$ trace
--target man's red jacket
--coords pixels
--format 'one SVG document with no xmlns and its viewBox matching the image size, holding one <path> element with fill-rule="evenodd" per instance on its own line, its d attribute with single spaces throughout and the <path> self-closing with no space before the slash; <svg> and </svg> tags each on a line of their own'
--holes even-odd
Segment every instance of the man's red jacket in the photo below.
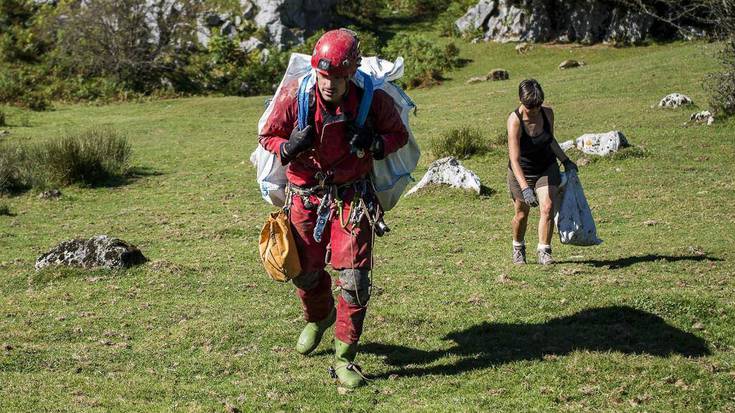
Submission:
<svg viewBox="0 0 735 413">
<path fill-rule="evenodd" d="M 366 176 L 370 172 L 373 162 L 372 156 L 367 150 L 363 158 L 358 158 L 355 154 L 351 154 L 347 134 L 347 125 L 357 116 L 362 90 L 351 81 L 347 93 L 340 106 L 335 109 L 329 109 L 315 88 L 310 111 L 315 119 L 308 121 L 314 127 L 315 135 L 312 147 L 296 156 L 287 166 L 287 179 L 295 185 L 308 187 L 319 184 L 315 174 L 320 171 L 329 176 L 329 183 L 338 184 L 348 183 Z M 279 150 L 281 144 L 287 141 L 292 131 L 298 125 L 298 80 L 283 86 L 279 94 L 275 99 L 272 111 L 259 137 L 260 142 L 264 148 L 280 157 Z M 408 133 L 403 123 L 391 97 L 385 92 L 378 89 L 374 93 L 366 124 L 371 125 L 373 129 L 384 141 L 385 155 L 392 153 L 407 143 Z"/>
</svg>

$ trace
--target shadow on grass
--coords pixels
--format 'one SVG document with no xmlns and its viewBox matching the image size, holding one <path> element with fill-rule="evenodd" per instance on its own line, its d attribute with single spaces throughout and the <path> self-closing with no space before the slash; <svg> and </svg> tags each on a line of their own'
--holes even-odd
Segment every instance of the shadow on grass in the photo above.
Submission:
<svg viewBox="0 0 735 413">
<path fill-rule="evenodd" d="M 645 354 L 660 357 L 666 357 L 676 354 L 689 357 L 698 357 L 710 354 L 705 341 L 692 334 L 671 326 L 658 316 L 626 306 L 614 306 L 584 310 L 572 315 L 558 318 L 539 324 L 482 323 L 447 335 L 444 340 L 454 341 L 455 345 L 445 350 L 425 350 L 396 345 L 368 343 L 361 347 L 359 351 L 384 356 L 386 363 L 399 368 L 380 374 L 377 378 L 386 378 L 393 374 L 401 376 L 453 375 L 522 360 L 540 360 L 557 355 L 565 355 L 575 351 L 620 352 L 626 354 Z M 444 357 L 460 357 L 458 362 L 425 367 L 420 366 L 432 363 Z"/>
<path fill-rule="evenodd" d="M 687 261 L 722 261 L 720 258 L 703 255 L 677 256 L 670 256 L 654 254 L 646 254 L 648 255 L 625 257 L 612 260 L 601 260 L 557 261 L 557 264 L 571 263 L 586 264 L 598 268 L 603 267 L 607 267 L 610 269 L 616 269 L 628 267 L 635 264 L 649 262 L 653 262 L 661 260 L 668 262 Z"/>
<path fill-rule="evenodd" d="M 125 186 L 134 183 L 134 182 L 147 177 L 156 176 L 162 176 L 163 173 L 148 167 L 134 167 L 128 170 L 126 174 L 123 175 L 113 176 L 99 182 L 89 184 L 89 187 L 96 188 L 111 188 Z"/>
</svg>

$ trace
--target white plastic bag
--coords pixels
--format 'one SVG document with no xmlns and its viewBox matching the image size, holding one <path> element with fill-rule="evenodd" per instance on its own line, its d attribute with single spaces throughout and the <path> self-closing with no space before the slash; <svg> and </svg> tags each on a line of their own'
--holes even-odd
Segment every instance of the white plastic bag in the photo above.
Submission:
<svg viewBox="0 0 735 413">
<path fill-rule="evenodd" d="M 412 100 L 398 87 L 390 82 L 403 76 L 403 59 L 399 56 L 394 63 L 374 57 L 367 57 L 362 59 L 360 71 L 371 76 L 374 90 L 382 89 L 393 99 L 402 121 L 409 133 L 408 143 L 395 152 L 388 155 L 382 160 L 374 162 L 371 178 L 382 208 L 387 211 L 395 206 L 409 183 L 414 180 L 410 175 L 416 168 L 420 155 L 420 151 L 409 125 L 409 112 L 416 107 Z M 287 184 L 285 168 L 278 160 L 275 154 L 269 152 L 259 144 L 249 159 L 257 167 L 257 180 L 263 200 L 276 206 L 282 206 L 285 200 L 285 188 Z M 279 96 L 283 85 L 296 80 L 301 81 L 303 77 L 312 72 L 310 55 L 295 53 L 291 55 L 288 67 L 275 95 Z M 276 98 L 274 98 L 259 120 L 258 131 L 260 135 L 272 111 Z M 358 72 L 352 79 L 358 86 L 363 87 L 362 75 Z M 312 75 L 309 79 L 310 85 L 315 82 L 316 76 Z"/>
<path fill-rule="evenodd" d="M 560 242 L 563 244 L 582 246 L 598 245 L 603 242 L 597 237 L 596 228 L 589 205 L 586 199 L 579 179 L 575 171 L 566 172 L 566 183 L 563 187 L 560 204 L 555 216 L 555 223 L 559 232 Z"/>
</svg>

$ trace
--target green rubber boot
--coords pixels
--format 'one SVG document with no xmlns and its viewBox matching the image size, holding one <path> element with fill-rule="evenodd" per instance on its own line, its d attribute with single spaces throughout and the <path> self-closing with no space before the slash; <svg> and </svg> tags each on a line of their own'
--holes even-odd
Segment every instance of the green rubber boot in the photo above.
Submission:
<svg viewBox="0 0 735 413">
<path fill-rule="evenodd" d="M 303 355 L 307 355 L 317 348 L 325 331 L 336 322 L 336 309 L 333 307 L 328 316 L 323 320 L 316 322 L 309 322 L 302 331 L 298 339 L 296 346 L 296 351 Z"/>
<path fill-rule="evenodd" d="M 335 338 L 335 358 L 334 373 L 340 384 L 348 388 L 355 388 L 365 384 L 365 378 L 361 371 L 360 367 L 353 363 L 357 352 L 357 343 L 349 344 L 345 343 L 340 340 Z"/>
</svg>

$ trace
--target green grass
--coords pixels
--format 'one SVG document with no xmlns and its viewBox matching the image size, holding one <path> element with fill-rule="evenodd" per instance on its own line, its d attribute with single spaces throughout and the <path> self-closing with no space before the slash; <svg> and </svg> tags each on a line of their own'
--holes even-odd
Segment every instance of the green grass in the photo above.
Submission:
<svg viewBox="0 0 735 413">
<path fill-rule="evenodd" d="M 58 202 L 42 201 L 29 193 L 3 200 L 15 214 L 0 218 L 0 411 L 223 411 L 226 402 L 246 411 L 724 411 L 735 410 L 735 249 L 733 121 L 707 126 L 682 127 L 693 110 L 659 110 L 650 107 L 673 91 L 689 94 L 700 105 L 707 101 L 699 81 L 716 66 L 703 42 L 624 49 L 537 46 L 528 55 L 518 56 L 511 45 L 463 45 L 461 55 L 473 60 L 439 87 L 411 92 L 420 109 L 412 122 L 422 148 L 446 130 L 472 125 L 496 137 L 516 104 L 518 81 L 533 76 L 544 86 L 548 103 L 555 108 L 559 141 L 587 133 L 620 129 L 640 153 L 592 163 L 579 171 L 604 244 L 589 248 L 562 246 L 554 239 L 555 267 L 510 265 L 510 205 L 505 185 L 506 155 L 502 148 L 465 161 L 495 193 L 480 197 L 459 192 L 433 190 L 403 200 L 386 218 L 393 231 L 378 241 L 372 298 L 358 361 L 375 380 L 367 387 L 341 396 L 328 376 L 330 333 L 313 357 L 303 358 L 291 349 L 303 324 L 293 286 L 269 281 L 260 265 L 255 240 L 270 208 L 261 201 L 248 157 L 256 142 L 256 126 L 264 98 L 196 98 L 98 107 L 57 105 L 48 113 L 30 113 L 7 107 L 11 142 L 31 142 L 97 125 L 123 131 L 133 147 L 132 164 L 140 173 L 126 185 L 89 188 L 67 187 Z M 63 240 L 105 233 L 138 245 L 151 262 L 126 272 L 53 269 L 38 273 L 32 268 L 36 257 Z M 500 66 L 510 71 L 511 81 L 465 85 L 466 79 Z M 584 68 L 560 71 L 557 64 L 568 57 L 587 61 Z M 527 241 L 534 246 L 537 215 L 533 211 Z M 419 178 L 430 162 L 425 156 L 415 177 Z"/>
</svg>

